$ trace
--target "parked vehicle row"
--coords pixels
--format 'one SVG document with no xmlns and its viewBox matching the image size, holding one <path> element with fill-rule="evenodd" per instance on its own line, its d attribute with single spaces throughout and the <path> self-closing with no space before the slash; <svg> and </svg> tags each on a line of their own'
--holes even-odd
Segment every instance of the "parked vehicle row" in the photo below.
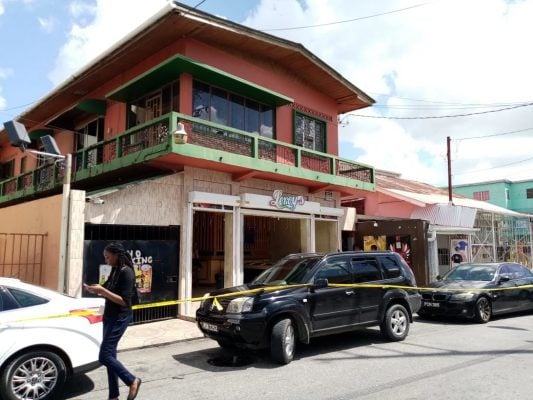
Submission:
<svg viewBox="0 0 533 400">
<path fill-rule="evenodd" d="M 201 304 L 196 316 L 200 330 L 224 348 L 269 349 L 273 360 L 284 365 L 293 361 L 297 342 L 309 343 L 312 338 L 372 326 L 379 326 L 383 336 L 389 341 L 401 341 L 407 337 L 415 313 L 424 318 L 440 316 L 455 316 L 471 318 L 480 323 L 487 323 L 493 315 L 533 309 L 533 272 L 517 263 L 477 263 L 461 264 L 425 288 L 417 287 L 413 273 L 407 263 L 396 252 L 372 252 L 303 253 L 286 256 L 248 284 L 214 291 Z M 38 399 L 54 399 L 69 376 L 98 367 L 98 354 L 102 333 L 103 298 L 73 298 L 10 278 L 0 278 L 0 396 L 3 400 Z M 359 283 L 369 284 L 373 287 L 353 287 Z"/>
<path fill-rule="evenodd" d="M 377 252 L 373 251 L 320 254 L 295 254 L 285 257 L 248 284 L 236 287 L 222 289 L 209 293 L 210 298 L 203 301 L 196 315 L 199 328 L 205 335 L 217 341 L 220 346 L 253 349 L 269 348 L 272 359 L 284 365 L 292 361 L 297 342 L 307 343 L 314 337 L 378 325 L 386 339 L 394 341 L 406 339 L 414 313 L 424 318 L 436 316 L 455 316 L 471 318 L 480 323 L 487 323 L 493 315 L 533 309 L 533 272 L 517 263 L 483 263 L 461 264 L 425 288 L 417 288 L 413 273 L 401 256 L 393 252 Z M 383 288 L 369 287 L 348 287 L 355 283 L 389 285 Z M 256 289 L 255 293 L 243 295 L 237 293 Z M 349 284 L 345 287 L 339 287 L 331 284 Z"/>
</svg>

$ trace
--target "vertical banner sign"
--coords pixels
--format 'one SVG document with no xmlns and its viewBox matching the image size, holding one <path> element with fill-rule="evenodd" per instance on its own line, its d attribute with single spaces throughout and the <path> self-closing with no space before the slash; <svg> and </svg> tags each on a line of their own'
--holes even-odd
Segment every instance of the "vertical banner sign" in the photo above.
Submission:
<svg viewBox="0 0 533 400">
<path fill-rule="evenodd" d="M 451 239 L 450 244 L 450 258 L 451 256 L 450 264 L 452 268 L 460 264 L 461 263 L 469 261 L 468 257 L 468 253 L 469 241 L 466 239 Z"/>
<path fill-rule="evenodd" d="M 119 241 L 132 257 L 136 277 L 136 281 L 141 303 L 146 303 L 177 299 L 178 268 L 178 245 L 176 241 L 154 240 L 132 240 L 130 241 Z M 84 244 L 84 255 L 83 280 L 87 283 L 105 283 L 110 273 L 111 267 L 105 263 L 103 255 L 104 248 L 113 241 L 105 240 L 86 240 Z M 88 292 L 82 295 L 89 296 Z"/>
</svg>

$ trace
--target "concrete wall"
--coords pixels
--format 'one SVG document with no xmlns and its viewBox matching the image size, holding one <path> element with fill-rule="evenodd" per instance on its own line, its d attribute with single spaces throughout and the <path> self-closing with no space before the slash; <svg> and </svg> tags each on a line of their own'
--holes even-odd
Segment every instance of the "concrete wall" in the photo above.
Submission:
<svg viewBox="0 0 533 400">
<path fill-rule="evenodd" d="M 87 203 L 85 221 L 89 223 L 100 224 L 150 225 L 158 226 L 181 225 L 182 208 L 183 174 L 178 174 L 172 175 L 127 186 L 116 192 L 102 196 L 103 204 Z"/>
<path fill-rule="evenodd" d="M 52 197 L 31 201 L 17 205 L 0 209 L 0 231 L 8 233 L 43 234 L 47 234 L 43 251 L 43 267 L 42 284 L 47 287 L 53 289 L 57 289 L 58 285 L 58 271 L 59 259 L 62 195 L 57 195 Z"/>
</svg>

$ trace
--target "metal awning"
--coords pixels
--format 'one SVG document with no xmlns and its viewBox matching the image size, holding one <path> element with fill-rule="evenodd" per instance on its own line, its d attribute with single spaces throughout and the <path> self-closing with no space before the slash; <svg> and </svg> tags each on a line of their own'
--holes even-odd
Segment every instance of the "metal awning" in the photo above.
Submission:
<svg viewBox="0 0 533 400">
<path fill-rule="evenodd" d="M 207 83 L 217 86 L 242 95 L 266 104 L 280 106 L 293 103 L 293 99 L 208 65 L 178 54 L 170 58 L 144 73 L 135 78 L 106 95 L 107 98 L 118 101 L 125 102 L 134 100 L 178 79 L 180 74 L 184 72 L 189 73 L 195 78 Z"/>
<path fill-rule="evenodd" d="M 84 99 L 78 103 L 73 107 L 62 113 L 45 125 L 51 128 L 60 129 L 64 129 L 74 131 L 75 129 L 76 122 L 85 116 L 91 115 L 104 116 L 106 113 L 106 109 L 107 105 L 106 100 L 94 99 Z"/>
</svg>

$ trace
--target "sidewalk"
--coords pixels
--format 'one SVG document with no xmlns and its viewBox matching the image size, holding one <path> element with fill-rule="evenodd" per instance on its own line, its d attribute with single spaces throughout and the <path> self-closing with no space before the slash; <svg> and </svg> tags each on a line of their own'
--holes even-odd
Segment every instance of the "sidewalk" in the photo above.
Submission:
<svg viewBox="0 0 533 400">
<path fill-rule="evenodd" d="M 175 342 L 195 339 L 204 337 L 195 322 L 186 321 L 181 319 L 175 318 L 175 319 L 153 322 L 130 326 L 126 331 L 118 346 L 118 351 L 122 351 L 171 343 Z"/>
</svg>

